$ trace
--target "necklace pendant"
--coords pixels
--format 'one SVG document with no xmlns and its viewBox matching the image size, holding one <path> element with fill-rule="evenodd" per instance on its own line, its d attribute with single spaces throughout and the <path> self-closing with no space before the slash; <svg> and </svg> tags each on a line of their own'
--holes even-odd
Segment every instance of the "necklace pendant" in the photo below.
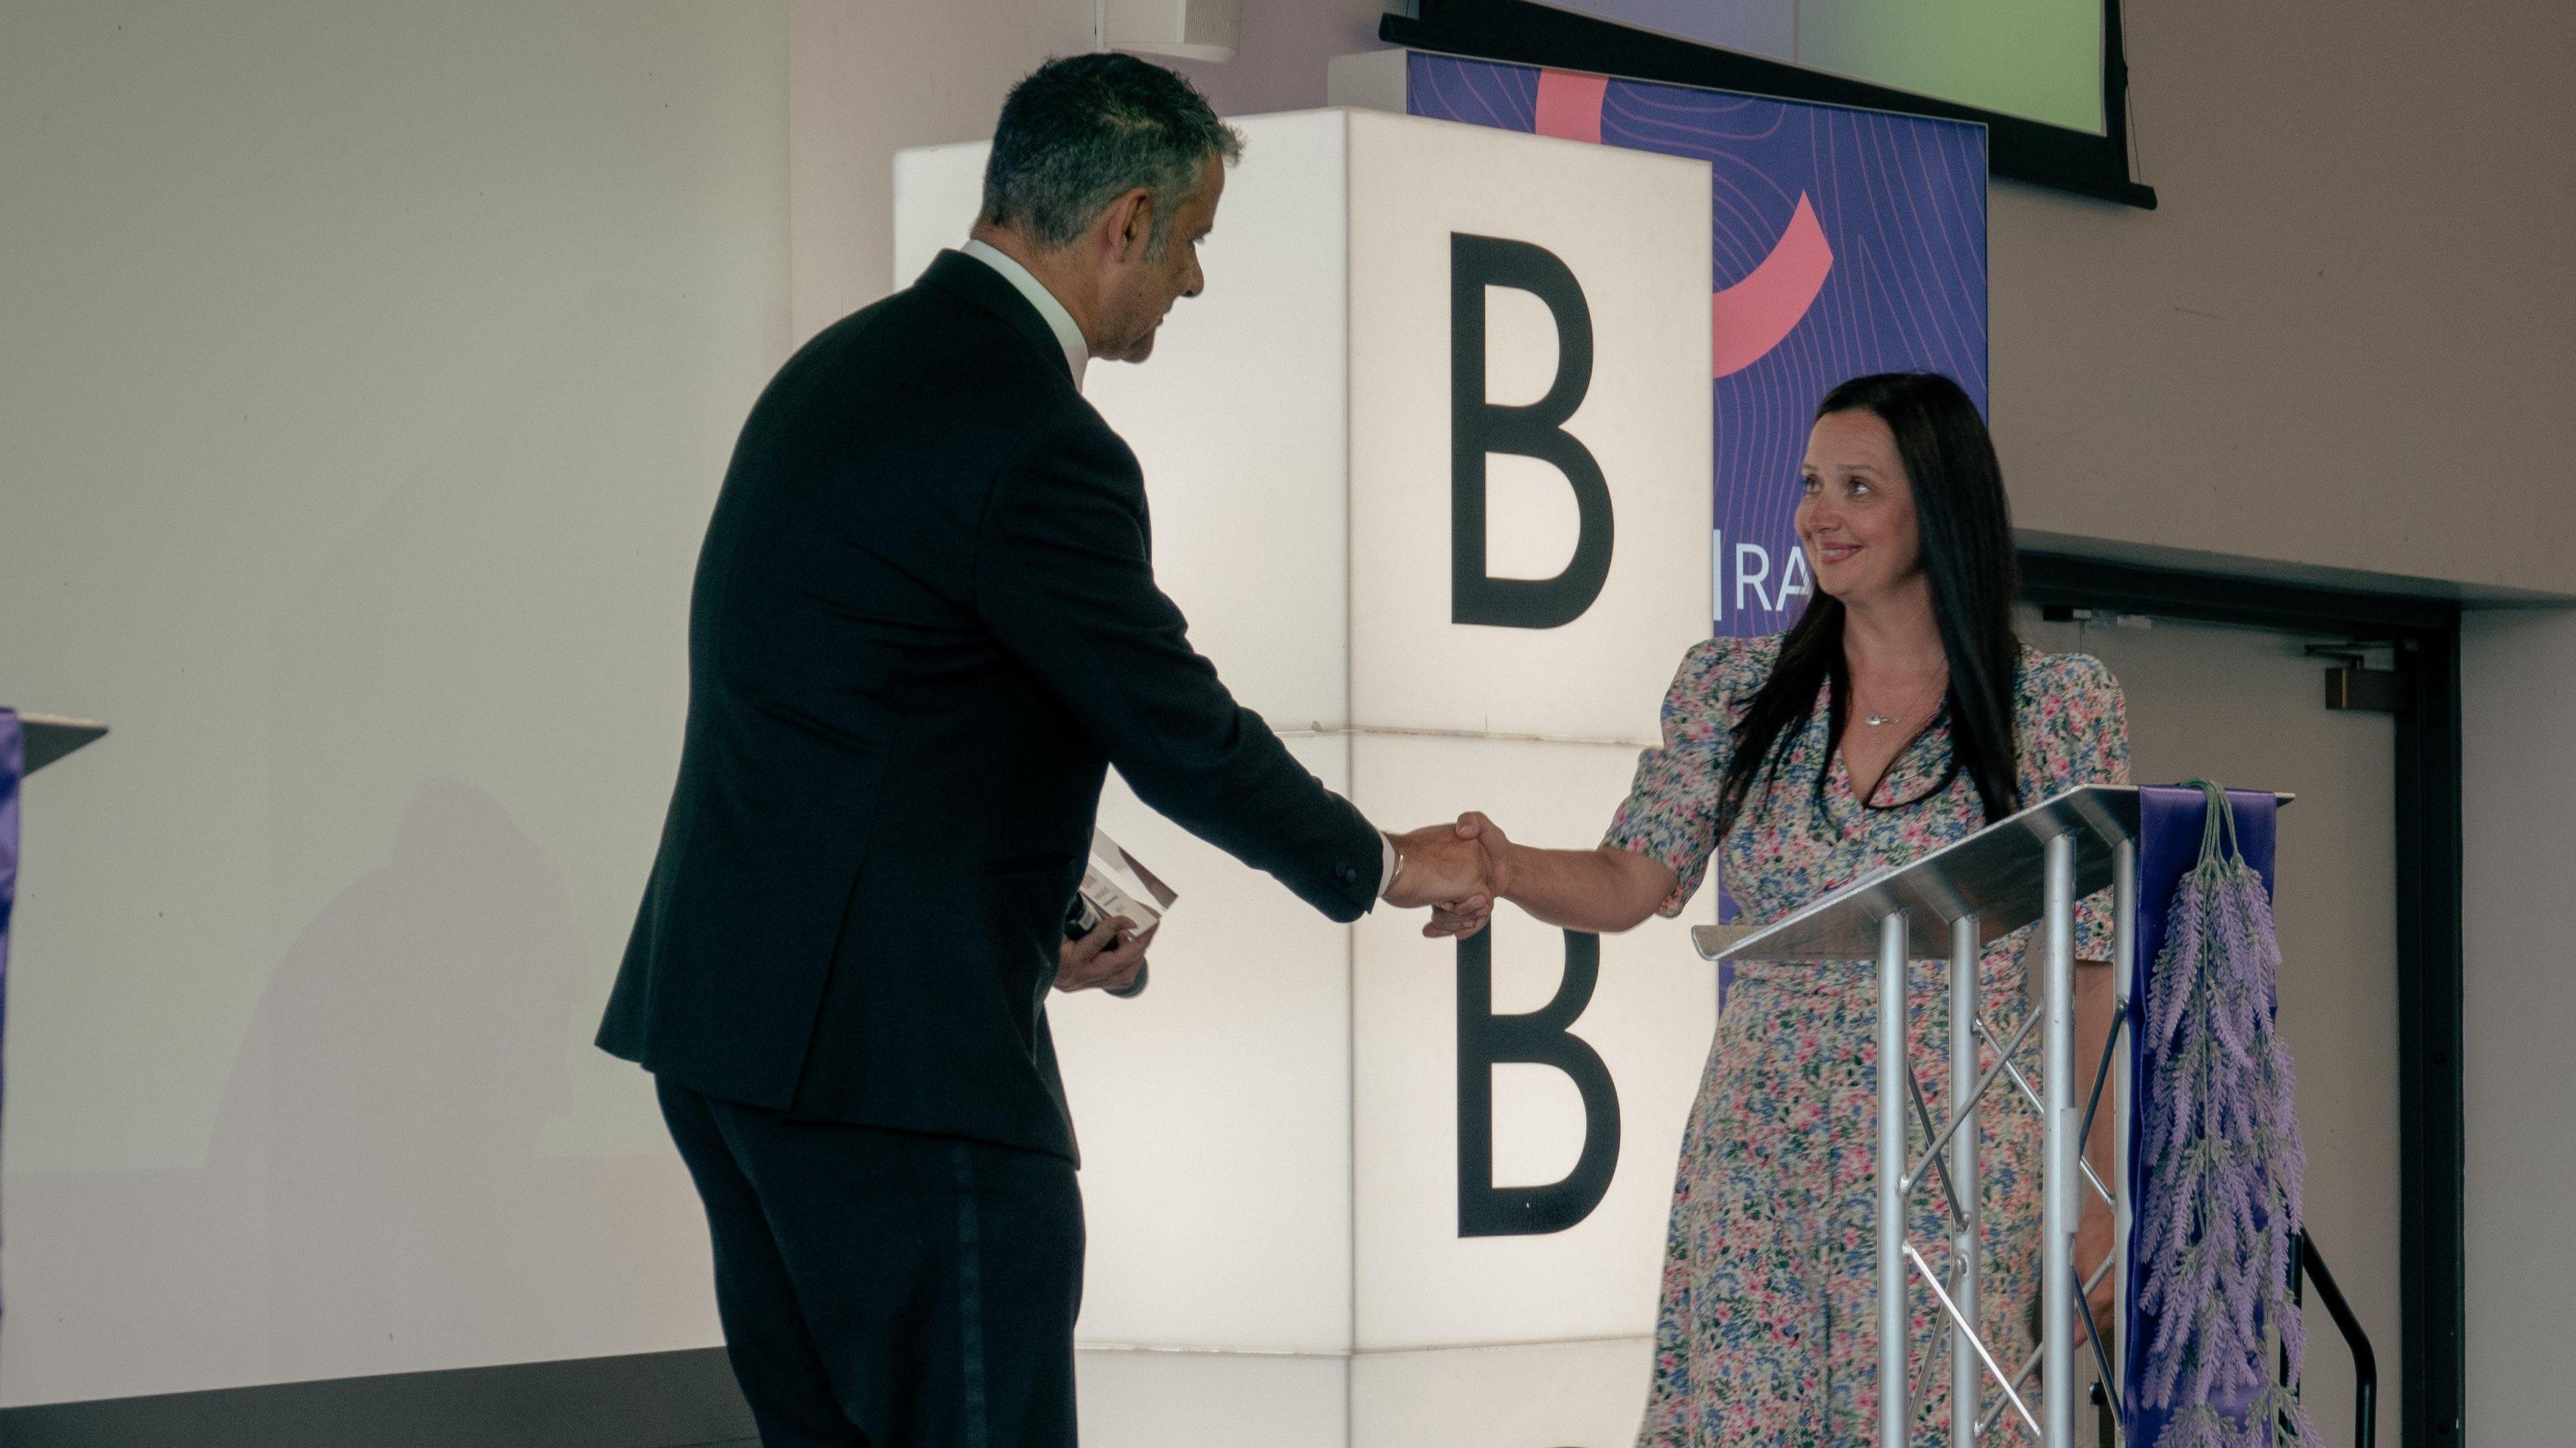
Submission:
<svg viewBox="0 0 2576 1448">
<path fill-rule="evenodd" d="M 1866 716 L 1865 722 L 1870 726 L 1875 727 L 1883 726 L 1895 722 L 1895 716 L 1886 715 L 1877 713 L 1871 713 Z"/>
</svg>

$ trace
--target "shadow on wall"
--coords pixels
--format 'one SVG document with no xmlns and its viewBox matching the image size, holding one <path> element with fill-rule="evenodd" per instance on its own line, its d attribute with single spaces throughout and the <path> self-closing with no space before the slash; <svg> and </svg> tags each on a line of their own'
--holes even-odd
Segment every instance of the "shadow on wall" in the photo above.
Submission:
<svg viewBox="0 0 2576 1448">
<path fill-rule="evenodd" d="M 283 958 L 258 1007 L 219 1111 L 207 1175 L 264 1198 L 271 1362 L 307 1377 L 383 1370 L 388 1360 L 475 1362 L 546 1356 L 569 1320 L 631 1320 L 638 1310 L 633 1272 L 614 1244 L 593 1161 L 534 1154 L 544 1120 L 572 1107 L 564 1046 L 587 981 L 586 950 L 571 921 L 562 875 L 491 797 L 449 778 L 425 783 L 403 814 L 389 862 L 354 882 L 318 915 Z"/>
<path fill-rule="evenodd" d="M 589 1052 L 593 948 L 620 945 L 659 827 L 686 689 L 681 654 L 691 566 L 735 426 L 769 364 L 765 330 L 654 292 L 603 284 L 495 355 L 383 497 L 331 522 L 346 532 L 326 558 L 277 557 L 302 577 L 280 595 L 267 639 L 266 820 L 206 847 L 266 847 L 267 917 L 291 930 L 239 1043 L 210 1015 L 184 1037 L 101 1037 L 93 1050 L 203 1052 L 184 1077 L 224 1083 L 204 1165 L 8 1175 L 0 1405 L 697 1347 L 717 1340 L 703 1215 L 636 1072 Z M 205 968 L 229 974 L 268 964 L 248 942 L 208 941 Z M 570 1111 L 582 1140 L 540 1146 L 540 1129 Z M 595 899 L 546 856 L 591 865 Z M 352 510 L 377 478 L 352 477 Z M 121 988 L 103 961 L 98 989 Z"/>
<path fill-rule="evenodd" d="M 269 627 L 265 724 L 221 736 L 265 749 L 266 814 L 202 847 L 267 849 L 265 914 L 289 941 L 209 940 L 199 949 L 228 1006 L 168 1035 L 106 1035 L 91 1050 L 189 1054 L 175 1078 L 223 1088 L 204 1164 L 8 1175 L 0 1404 L 55 1402 L 267 1382 L 690 1348 L 717 1340 L 703 1218 L 638 1072 L 589 1051 L 595 952 L 620 944 L 659 829 L 685 695 L 682 653 L 691 567 L 735 428 L 774 358 L 767 318 L 660 290 L 600 282 L 496 349 L 422 414 L 445 427 L 342 479 L 315 531 L 267 561 L 290 572 Z M 231 980 L 267 971 L 246 1039 L 231 1035 Z M 95 990 L 126 989 L 113 961 L 96 961 Z M 163 710 L 168 728 L 188 727 L 184 701 Z"/>
<path fill-rule="evenodd" d="M 702 1216 L 675 1155 L 538 1156 L 539 1128 L 571 1100 L 566 1051 L 587 968 L 559 872 L 490 796 L 449 778 L 423 784 L 402 814 L 390 858 L 331 900 L 293 944 L 262 997 L 220 1103 L 209 1159 L 202 1168 L 17 1174 L 7 1178 L 7 1316 L 0 1319 L 0 1404 L 28 1404 L 666 1349 L 715 1340 Z"/>
</svg>

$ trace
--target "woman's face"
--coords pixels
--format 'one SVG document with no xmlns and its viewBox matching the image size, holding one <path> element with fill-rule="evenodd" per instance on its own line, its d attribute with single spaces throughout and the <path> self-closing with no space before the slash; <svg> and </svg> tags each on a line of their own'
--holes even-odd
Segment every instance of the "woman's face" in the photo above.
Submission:
<svg viewBox="0 0 2576 1448">
<path fill-rule="evenodd" d="M 1827 414 L 1815 423 L 1802 467 L 1803 496 L 1794 517 L 1797 534 L 1820 589 L 1849 605 L 1887 596 L 1920 576 L 1918 525 L 1911 484 L 1902 465 L 1891 430 L 1876 414 L 1862 408 Z"/>
</svg>

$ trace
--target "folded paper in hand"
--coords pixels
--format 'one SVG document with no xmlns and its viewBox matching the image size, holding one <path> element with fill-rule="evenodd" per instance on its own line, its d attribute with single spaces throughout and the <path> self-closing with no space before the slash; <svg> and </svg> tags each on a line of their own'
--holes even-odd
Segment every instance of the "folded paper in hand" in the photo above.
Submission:
<svg viewBox="0 0 2576 1448">
<path fill-rule="evenodd" d="M 1176 893 L 1103 831 L 1095 829 L 1091 851 L 1079 892 L 1077 926 L 1085 933 L 1107 918 L 1124 917 L 1131 922 L 1137 935 L 1154 928 L 1177 898 Z"/>
</svg>

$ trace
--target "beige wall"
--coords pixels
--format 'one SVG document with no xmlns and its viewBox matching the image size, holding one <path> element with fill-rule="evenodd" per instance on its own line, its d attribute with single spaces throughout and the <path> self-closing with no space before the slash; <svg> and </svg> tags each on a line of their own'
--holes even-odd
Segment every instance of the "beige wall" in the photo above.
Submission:
<svg viewBox="0 0 2576 1448">
<path fill-rule="evenodd" d="M 789 9 L 789 205 L 794 338 L 799 341 L 889 291 L 893 262 L 892 164 L 894 151 L 910 146 L 989 139 L 1001 100 L 1011 83 L 1051 56 L 1091 49 L 1093 0 L 792 0 Z"/>
<path fill-rule="evenodd" d="M 0 1405 L 691 1346 L 715 1339 L 702 1221 L 641 1074 L 588 1046 L 650 860 L 679 747 L 689 571 L 735 432 L 787 343 L 787 19 L 783 3 L 465 0 L 426 5 L 27 2 L 0 7 L 0 704 L 107 718 L 112 736 L 29 780 L 9 994 Z"/>
<path fill-rule="evenodd" d="M 2576 222 L 2576 175 L 2565 150 L 2576 129 L 2576 15 L 2549 0 L 2458 7 L 2383 0 L 2317 7 L 2169 0 L 2125 7 L 2141 177 L 2159 190 L 2161 209 L 2149 214 L 1999 182 L 1992 201 L 1993 415 L 2022 525 L 2062 533 L 2559 593 L 2576 593 L 2576 502 L 2565 460 L 2576 452 L 2576 283 L 2564 239 Z"/>
<path fill-rule="evenodd" d="M 1050 56 L 1088 51 L 1092 47 L 1093 0 L 943 0 L 938 5 L 891 0 L 791 0 L 791 211 L 794 335 L 798 341 L 889 291 L 892 283 L 892 155 L 905 147 L 989 139 L 1001 100 L 1011 84 Z M 1326 64 L 1332 57 L 1374 47 L 1380 0 L 1241 0 L 1238 59 L 1227 63 L 1170 62 L 1198 83 L 1224 114 L 1243 115 L 1321 107 Z"/>
</svg>

